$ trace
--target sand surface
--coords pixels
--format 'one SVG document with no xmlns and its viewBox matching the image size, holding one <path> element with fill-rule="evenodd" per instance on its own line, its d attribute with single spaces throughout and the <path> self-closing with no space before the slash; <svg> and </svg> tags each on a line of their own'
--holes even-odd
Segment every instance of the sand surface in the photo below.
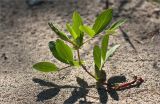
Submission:
<svg viewBox="0 0 160 104">
<path fill-rule="evenodd" d="M 110 0 L 110 5 L 114 10 L 114 17 L 113 22 L 118 19 L 125 18 L 129 21 L 118 31 L 116 36 L 111 36 L 110 42 L 110 46 L 117 44 L 121 45 L 114 55 L 106 63 L 104 68 L 107 73 L 107 79 L 113 76 L 124 75 L 130 81 L 134 75 L 141 76 L 145 80 L 139 88 L 136 87 L 122 91 L 112 92 L 101 91 L 98 93 L 95 87 L 91 87 L 91 85 L 95 85 L 95 81 L 80 68 L 69 68 L 58 73 L 41 73 L 33 70 L 32 65 L 37 62 L 42 61 L 51 61 L 56 63 L 61 67 L 65 66 L 54 59 L 48 48 L 48 42 L 57 39 L 56 35 L 51 30 L 47 24 L 49 21 L 55 23 L 65 31 L 65 23 L 71 21 L 72 14 L 75 9 L 77 9 L 84 19 L 85 23 L 91 25 L 98 13 L 104 9 L 105 3 L 98 0 L 78 0 L 77 5 L 74 1 L 68 0 L 47 0 L 50 1 L 31 8 L 27 6 L 23 0 L 0 0 L 0 104 L 70 104 L 74 103 L 79 104 L 95 104 L 99 103 L 118 104 L 160 104 L 160 4 L 143 0 L 120 0 Z M 84 46 L 81 51 L 81 55 L 86 61 L 86 65 L 93 73 L 92 49 L 94 44 L 98 44 L 102 38 L 96 38 Z M 125 33 L 128 36 L 133 46 L 126 40 Z"/>
</svg>

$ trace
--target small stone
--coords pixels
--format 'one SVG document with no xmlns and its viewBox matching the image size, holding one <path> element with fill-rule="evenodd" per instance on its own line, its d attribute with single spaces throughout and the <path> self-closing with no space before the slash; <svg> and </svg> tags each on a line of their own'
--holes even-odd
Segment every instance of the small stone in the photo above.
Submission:
<svg viewBox="0 0 160 104">
<path fill-rule="evenodd" d="M 4 52 L 1 56 L 1 58 L 5 58 L 3 59 L 5 60 L 9 59 L 7 58 L 5 53 Z"/>
</svg>

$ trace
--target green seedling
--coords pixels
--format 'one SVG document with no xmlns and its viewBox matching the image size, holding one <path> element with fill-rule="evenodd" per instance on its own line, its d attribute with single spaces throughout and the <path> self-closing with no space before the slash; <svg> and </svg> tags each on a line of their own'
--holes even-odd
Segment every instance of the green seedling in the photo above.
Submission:
<svg viewBox="0 0 160 104">
<path fill-rule="evenodd" d="M 55 41 L 50 41 L 49 44 L 49 48 L 55 58 L 61 62 L 66 64 L 66 67 L 62 68 L 61 68 L 50 62 L 40 62 L 33 65 L 33 68 L 39 71 L 46 72 L 56 72 L 69 67 L 74 66 L 80 66 L 92 77 L 98 82 L 96 83 L 105 84 L 106 80 L 106 73 L 104 69 L 103 68 L 105 63 L 108 59 L 116 50 L 120 45 L 116 45 L 110 48 L 108 47 L 109 43 L 109 36 L 116 32 L 116 30 L 126 21 L 124 20 L 120 20 L 110 25 L 113 15 L 113 11 L 112 9 L 108 9 L 99 14 L 99 15 L 96 19 L 92 27 L 87 25 L 83 24 L 83 21 L 79 13 L 75 11 L 73 14 L 72 20 L 72 24 L 67 23 L 66 26 L 67 29 L 70 34 L 70 36 L 66 35 L 66 33 L 62 32 L 62 31 L 55 27 L 53 23 L 47 23 L 50 27 L 55 33 L 55 34 L 60 38 Z M 102 31 L 106 31 L 102 38 L 101 44 L 99 45 L 95 45 L 93 50 L 94 64 L 95 67 L 94 72 L 96 74 L 92 74 L 92 73 L 88 71 L 87 66 L 86 68 L 85 63 L 80 55 L 79 51 L 84 44 L 85 43 L 92 39 L 97 37 Z M 85 41 L 84 40 L 84 36 L 88 34 L 89 39 Z M 77 55 L 77 59 L 74 58 L 74 54 Z M 65 44 L 68 43 L 70 44 Z"/>
</svg>

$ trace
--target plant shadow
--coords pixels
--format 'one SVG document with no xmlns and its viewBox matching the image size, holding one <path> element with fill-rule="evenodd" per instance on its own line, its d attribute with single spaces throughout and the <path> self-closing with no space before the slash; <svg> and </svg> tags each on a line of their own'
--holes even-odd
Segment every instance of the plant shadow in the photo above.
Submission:
<svg viewBox="0 0 160 104">
<path fill-rule="evenodd" d="M 73 91 L 71 92 L 71 96 L 63 102 L 65 103 L 63 104 L 71 104 L 75 103 L 78 99 L 82 98 L 85 100 L 80 100 L 79 103 L 82 104 L 88 104 L 93 103 L 86 100 L 86 95 L 88 94 L 89 90 L 88 88 L 94 88 L 95 86 L 96 85 L 91 85 L 89 86 L 87 82 L 82 79 L 78 77 L 76 77 L 76 80 L 79 86 L 65 85 L 61 86 L 63 85 L 58 85 L 54 83 L 45 81 L 41 79 L 35 78 L 32 79 L 34 83 L 38 83 L 41 86 L 46 86 L 50 88 L 46 90 L 44 90 L 37 95 L 37 101 L 41 101 L 42 102 L 46 100 L 50 99 L 54 97 L 59 93 L 61 89 L 69 88 L 73 88 Z"/>
<path fill-rule="evenodd" d="M 93 102 L 87 101 L 87 98 L 85 97 L 90 97 L 94 99 L 99 99 L 100 103 L 106 104 L 108 100 L 108 95 L 113 99 L 118 101 L 119 99 L 119 98 L 118 94 L 116 90 L 107 90 L 105 86 L 102 86 L 96 87 L 96 85 L 88 85 L 88 83 L 82 79 L 78 77 L 76 77 L 77 84 L 80 86 L 66 85 L 58 85 L 54 83 L 46 81 L 41 79 L 35 78 L 32 79 L 34 83 L 38 83 L 41 86 L 45 86 L 50 87 L 46 90 L 44 90 L 37 95 L 37 100 L 38 102 L 42 102 L 46 100 L 51 99 L 59 94 L 60 90 L 63 89 L 69 88 L 73 88 L 73 90 L 71 92 L 71 96 L 64 101 L 63 104 L 72 104 L 77 102 L 78 100 L 79 102 L 79 104 L 91 104 L 95 102 Z M 112 84 L 111 85 L 115 83 L 121 83 L 126 81 L 126 80 L 125 76 L 121 76 L 121 75 L 119 76 L 114 76 L 109 78 L 107 82 L 108 83 Z M 98 93 L 99 97 L 90 96 L 88 95 L 89 91 L 90 88 L 96 88 L 96 89 Z M 130 88 L 134 87 L 136 86 L 132 86 Z M 121 89 L 124 90 L 126 89 Z"/>
<path fill-rule="evenodd" d="M 97 89 L 97 91 L 99 95 L 99 97 L 100 103 L 105 104 L 107 103 L 108 99 L 108 94 L 109 94 L 111 98 L 117 101 L 119 100 L 119 97 L 117 91 L 112 89 L 107 90 L 106 87 L 105 87 L 102 85 L 100 85 Z M 122 83 L 126 81 L 126 77 L 121 75 L 117 76 L 114 76 L 109 78 L 107 82 L 109 85 L 112 85 L 116 83 Z"/>
<path fill-rule="evenodd" d="M 134 49 L 136 53 L 138 52 L 135 46 L 132 42 L 128 34 L 120 27 L 121 28 L 119 28 L 126 42 L 128 42 L 133 49 Z"/>
</svg>

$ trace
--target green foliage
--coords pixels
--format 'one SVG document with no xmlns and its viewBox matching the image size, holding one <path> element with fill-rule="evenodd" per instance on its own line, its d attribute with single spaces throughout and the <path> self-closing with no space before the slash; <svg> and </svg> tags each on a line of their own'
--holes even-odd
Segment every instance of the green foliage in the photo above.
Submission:
<svg viewBox="0 0 160 104">
<path fill-rule="evenodd" d="M 79 13 L 75 11 L 73 14 L 72 20 L 73 24 L 72 27 L 75 31 L 79 38 L 82 34 L 83 35 L 84 34 L 80 31 L 82 30 L 79 30 L 79 28 L 82 24 L 83 26 L 83 21 Z"/>
<path fill-rule="evenodd" d="M 109 39 L 109 35 L 105 35 L 102 40 L 101 45 L 102 52 L 101 50 L 102 58 L 102 60 L 105 61 L 106 59 L 106 54 L 108 47 Z"/>
<path fill-rule="evenodd" d="M 110 28 L 106 30 L 106 34 L 110 35 L 111 34 L 115 33 L 116 30 L 127 21 L 125 20 L 118 20 L 120 21 L 116 21 Z"/>
<path fill-rule="evenodd" d="M 72 27 L 75 32 L 77 36 L 78 37 L 74 39 L 76 40 L 74 40 L 77 46 L 75 49 L 80 48 L 82 46 L 83 42 L 83 38 L 84 34 L 79 28 L 82 24 L 83 26 L 83 21 L 79 13 L 75 11 L 73 14 L 72 20 L 73 24 L 72 22 Z"/>
<path fill-rule="evenodd" d="M 107 51 L 106 56 L 106 60 L 113 54 L 120 45 L 116 45 L 114 46 Z"/>
<path fill-rule="evenodd" d="M 113 10 L 112 9 L 108 9 L 104 11 L 100 14 L 99 15 L 96 19 L 96 20 L 93 26 L 93 30 L 94 30 L 96 34 L 98 34 L 104 30 L 108 25 L 112 19 L 113 12 L 112 14 Z"/>
<path fill-rule="evenodd" d="M 115 45 L 115 46 L 111 48 L 107 51 L 108 47 L 109 39 L 109 35 L 105 35 L 102 40 L 101 45 L 101 49 L 99 46 L 95 45 L 94 48 L 93 52 L 95 67 L 95 74 L 96 78 L 99 82 L 99 80 L 104 80 L 104 77 L 101 76 L 104 76 L 104 70 L 102 70 L 102 68 L 106 61 L 116 50 L 120 45 Z"/>
<path fill-rule="evenodd" d="M 84 26 L 80 26 L 79 29 L 85 33 L 87 33 L 90 37 L 94 37 L 95 33 L 95 32 L 91 27 L 83 25 Z"/>
<path fill-rule="evenodd" d="M 83 36 L 85 35 L 81 34 L 80 37 L 78 37 L 75 41 L 77 45 L 78 46 L 74 48 L 76 49 L 79 49 L 83 44 Z"/>
<path fill-rule="evenodd" d="M 76 38 L 77 40 L 78 34 L 76 34 L 76 33 L 72 27 L 71 28 L 70 24 L 66 24 L 67 29 L 70 33 L 75 41 Z"/>
<path fill-rule="evenodd" d="M 64 63 L 69 64 L 67 60 L 60 56 L 58 52 L 57 51 L 56 46 L 56 42 L 52 41 L 50 41 L 49 44 L 50 51 L 51 51 L 53 56 L 60 61 Z"/>
<path fill-rule="evenodd" d="M 58 39 L 56 41 L 56 49 L 59 54 L 59 56 L 65 60 L 69 61 L 68 62 L 69 64 L 70 60 L 72 63 L 73 59 L 73 55 L 72 50 L 67 44 L 65 44 L 62 40 Z"/>
<path fill-rule="evenodd" d="M 115 22 L 109 29 L 111 30 L 115 30 L 119 28 L 119 26 L 123 25 L 123 24 L 127 21 L 122 19 L 120 20 Z"/>
<path fill-rule="evenodd" d="M 88 26 L 83 24 L 83 21 L 79 13 L 78 12 L 74 12 L 73 14 L 72 21 L 73 22 L 71 26 L 68 22 L 66 25 L 66 27 L 70 34 L 71 38 L 68 38 L 68 37 L 65 33 L 61 31 L 57 28 L 51 23 L 47 23 L 50 27 L 60 39 L 58 39 L 55 41 L 50 41 L 48 45 L 51 52 L 54 57 L 61 62 L 69 65 L 70 66 L 81 66 L 85 71 L 99 82 L 105 82 L 106 80 L 106 74 L 104 70 L 103 71 L 103 67 L 108 58 L 113 54 L 120 45 L 116 45 L 108 49 L 109 42 L 109 38 L 111 34 L 115 33 L 115 32 L 118 28 L 120 26 L 126 21 L 124 20 L 120 20 L 112 24 L 110 27 L 108 26 L 112 19 L 112 9 L 108 9 L 99 14 L 99 15 L 96 19 L 94 25 L 93 23 L 93 27 Z M 83 37 L 86 35 L 90 36 L 90 39 L 95 38 L 96 38 L 96 34 L 97 35 L 103 31 L 104 29 L 106 32 L 106 33 L 103 37 L 101 42 L 101 46 L 97 45 L 95 45 L 93 51 L 94 62 L 95 70 L 94 68 L 95 74 L 96 75 L 92 75 L 86 68 L 84 64 L 84 61 L 82 61 L 79 51 L 84 44 L 85 42 L 89 42 L 88 41 L 82 42 L 84 41 Z M 58 71 L 58 69 L 64 69 L 62 68 L 57 68 L 55 64 L 48 62 L 40 62 L 32 66 L 37 70 L 45 72 Z M 74 54 L 76 50 L 77 52 L 77 59 L 74 59 Z M 70 44 L 68 44 L 64 42 L 68 42 Z"/>
<path fill-rule="evenodd" d="M 53 31 L 63 40 L 68 41 L 69 39 L 66 35 L 55 27 L 52 23 L 48 23 L 48 24 Z"/>
<path fill-rule="evenodd" d="M 35 64 L 34 63 L 33 68 L 39 71 L 46 72 L 51 72 L 54 71 L 52 72 L 58 71 L 58 69 L 55 64 L 48 62 L 40 62 Z"/>
<path fill-rule="evenodd" d="M 94 48 L 93 52 L 94 60 L 95 65 L 100 69 L 101 69 L 101 48 L 99 46 L 95 45 Z"/>
</svg>

